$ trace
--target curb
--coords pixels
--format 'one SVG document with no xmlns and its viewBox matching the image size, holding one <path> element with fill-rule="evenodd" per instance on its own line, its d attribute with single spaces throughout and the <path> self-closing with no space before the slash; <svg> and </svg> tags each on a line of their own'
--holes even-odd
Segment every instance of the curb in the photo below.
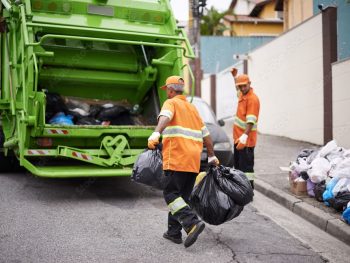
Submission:
<svg viewBox="0 0 350 263">
<path fill-rule="evenodd" d="M 349 245 L 350 245 L 350 229 L 349 225 L 325 212 L 309 204 L 298 198 L 279 189 L 274 187 L 262 180 L 256 178 L 254 181 L 254 185 L 256 190 L 273 200 L 282 205 L 293 212 L 326 232 Z"/>
</svg>

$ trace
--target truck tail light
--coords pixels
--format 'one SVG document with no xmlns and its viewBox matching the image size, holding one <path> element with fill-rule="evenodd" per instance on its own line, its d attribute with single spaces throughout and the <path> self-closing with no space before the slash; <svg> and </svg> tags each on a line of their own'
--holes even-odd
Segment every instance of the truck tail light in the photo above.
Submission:
<svg viewBox="0 0 350 263">
<path fill-rule="evenodd" d="M 40 10 L 43 9 L 43 5 L 42 1 L 41 1 L 37 0 L 39 1 L 34 1 L 33 4 L 32 8 L 36 10 Z"/>
<path fill-rule="evenodd" d="M 34 0 L 36 1 L 32 1 L 32 9 L 33 11 L 54 13 L 63 14 L 70 14 L 72 9 L 71 4 L 69 1 L 62 2 L 58 1 L 50 1 L 38 0 Z"/>
<path fill-rule="evenodd" d="M 42 138 L 38 138 L 37 141 L 37 145 L 38 145 L 42 147 L 51 147 L 53 144 L 53 142 L 51 138 L 44 137 Z"/>
<path fill-rule="evenodd" d="M 57 11 L 57 3 L 53 2 L 52 2 L 48 4 L 48 9 L 50 12 L 54 12 Z"/>
</svg>

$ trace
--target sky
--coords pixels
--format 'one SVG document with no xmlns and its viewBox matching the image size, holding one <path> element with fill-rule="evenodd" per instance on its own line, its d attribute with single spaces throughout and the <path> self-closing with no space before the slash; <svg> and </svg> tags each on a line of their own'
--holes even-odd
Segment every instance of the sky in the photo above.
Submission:
<svg viewBox="0 0 350 263">
<path fill-rule="evenodd" d="M 180 21 L 188 20 L 188 12 L 189 14 L 188 5 L 188 0 L 170 0 L 176 18 Z M 207 0 L 207 6 L 205 7 L 209 8 L 212 6 L 221 11 L 224 11 L 229 7 L 231 0 Z"/>
</svg>

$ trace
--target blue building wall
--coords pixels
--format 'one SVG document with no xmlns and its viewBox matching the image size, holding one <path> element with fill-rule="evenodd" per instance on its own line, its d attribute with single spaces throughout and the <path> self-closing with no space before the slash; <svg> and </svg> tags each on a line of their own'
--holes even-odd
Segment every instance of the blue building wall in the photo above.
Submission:
<svg viewBox="0 0 350 263">
<path fill-rule="evenodd" d="M 233 59 L 233 54 L 243 54 L 248 53 L 258 47 L 274 39 L 274 37 L 263 37 L 265 36 L 257 37 L 254 36 L 250 37 L 234 37 L 212 36 L 201 36 L 201 65 L 204 73 L 211 73 L 211 74 L 219 72 L 228 67 L 234 64 L 239 61 Z"/>
<path fill-rule="evenodd" d="M 337 25 L 338 35 L 338 61 L 350 57 L 350 0 L 314 0 L 314 14 L 321 12 L 318 8 L 318 4 L 323 4 L 325 8 L 330 5 L 337 6 L 337 13 L 338 21 Z"/>
</svg>

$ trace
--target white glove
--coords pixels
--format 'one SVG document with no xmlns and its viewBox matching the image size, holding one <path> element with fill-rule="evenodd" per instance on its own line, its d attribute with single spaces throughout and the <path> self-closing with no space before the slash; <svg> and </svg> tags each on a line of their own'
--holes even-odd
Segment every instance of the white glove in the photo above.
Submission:
<svg viewBox="0 0 350 263">
<path fill-rule="evenodd" d="M 160 135 L 160 133 L 158 132 L 153 132 L 149 138 L 148 137 L 148 141 L 159 141 Z"/>
<path fill-rule="evenodd" d="M 238 140 L 240 142 L 238 143 L 245 144 L 247 143 L 248 135 L 244 133 L 244 134 L 241 135 Z"/>
<path fill-rule="evenodd" d="M 219 161 L 217 157 L 215 156 L 210 156 L 212 157 L 208 157 L 208 163 L 213 163 L 211 164 L 219 165 L 220 162 Z"/>
</svg>

